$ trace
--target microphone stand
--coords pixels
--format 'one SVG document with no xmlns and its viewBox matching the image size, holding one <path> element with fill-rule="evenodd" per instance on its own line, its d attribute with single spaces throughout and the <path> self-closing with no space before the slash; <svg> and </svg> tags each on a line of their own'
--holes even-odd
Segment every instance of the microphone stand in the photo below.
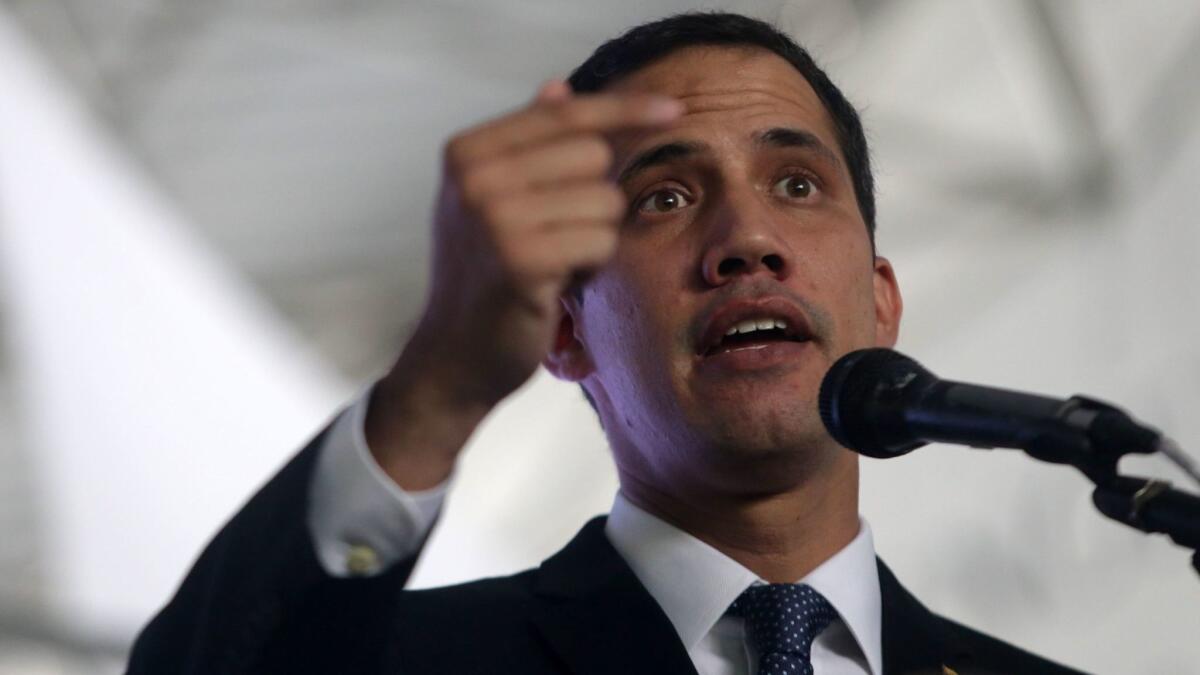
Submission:
<svg viewBox="0 0 1200 675">
<path fill-rule="evenodd" d="M 1107 517 L 1148 533 L 1166 533 L 1176 544 L 1193 550 L 1192 566 L 1200 575 L 1200 497 L 1170 487 L 1168 482 L 1137 477 L 1114 476 L 1106 485 L 1097 485 L 1092 496 L 1093 502 L 1099 511 Z"/>
<path fill-rule="evenodd" d="M 1027 454 L 1039 460 L 1075 466 L 1096 485 L 1091 499 L 1098 510 L 1107 517 L 1144 532 L 1167 534 L 1176 544 L 1193 550 L 1192 567 L 1200 575 L 1200 496 L 1173 488 L 1168 481 L 1120 475 L 1117 466 L 1120 459 L 1127 454 L 1146 454 L 1161 450 L 1165 439 L 1161 440 L 1158 445 L 1131 450 L 1128 437 L 1120 433 L 1095 433 L 1081 443 L 1078 435 L 1073 436 L 1048 433 L 1035 438 L 1024 449 Z M 1067 401 L 1071 415 L 1098 415 L 1104 413 L 1124 413 L 1109 404 L 1082 396 L 1075 396 Z"/>
</svg>

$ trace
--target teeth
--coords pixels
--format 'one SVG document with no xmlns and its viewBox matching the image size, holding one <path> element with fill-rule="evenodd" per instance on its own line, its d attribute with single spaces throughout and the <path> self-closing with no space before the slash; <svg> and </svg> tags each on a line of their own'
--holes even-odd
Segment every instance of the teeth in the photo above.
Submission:
<svg viewBox="0 0 1200 675">
<path fill-rule="evenodd" d="M 736 325 L 739 334 L 744 334 L 753 332 L 758 330 L 758 322 L 753 319 L 742 321 Z"/>
<path fill-rule="evenodd" d="M 780 319 L 766 318 L 761 319 L 751 319 L 742 321 L 729 328 L 725 334 L 727 336 L 742 333 L 749 333 L 758 330 L 767 330 L 776 329 L 787 330 L 787 326 L 786 322 Z"/>
</svg>

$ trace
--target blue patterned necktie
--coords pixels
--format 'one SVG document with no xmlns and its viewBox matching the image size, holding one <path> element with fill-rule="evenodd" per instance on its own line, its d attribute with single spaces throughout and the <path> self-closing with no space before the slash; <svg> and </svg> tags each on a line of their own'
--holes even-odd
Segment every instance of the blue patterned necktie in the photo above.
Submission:
<svg viewBox="0 0 1200 675">
<path fill-rule="evenodd" d="M 806 584 L 771 584 L 752 586 L 742 593 L 730 607 L 729 613 L 744 619 L 747 638 L 759 654 L 758 675 L 813 675 L 814 671 L 811 661 L 811 647 L 814 640 L 837 616 L 836 609 L 818 592 Z"/>
</svg>

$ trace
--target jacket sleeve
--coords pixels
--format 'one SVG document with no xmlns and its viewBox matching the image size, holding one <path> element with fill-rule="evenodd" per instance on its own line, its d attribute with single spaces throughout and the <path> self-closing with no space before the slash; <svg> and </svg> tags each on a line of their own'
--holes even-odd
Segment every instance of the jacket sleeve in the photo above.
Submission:
<svg viewBox="0 0 1200 675">
<path fill-rule="evenodd" d="M 415 563 L 419 550 L 381 574 L 368 578 L 336 578 L 326 573 L 317 559 L 307 520 L 310 483 L 327 428 L 260 489 L 207 546 L 168 605 L 144 628 L 134 643 L 127 672 L 134 675 L 246 673 L 277 672 L 266 665 L 285 655 L 308 654 L 319 661 L 322 655 L 337 655 L 365 663 L 375 660 L 384 640 L 378 639 L 390 628 L 396 602 Z"/>
</svg>

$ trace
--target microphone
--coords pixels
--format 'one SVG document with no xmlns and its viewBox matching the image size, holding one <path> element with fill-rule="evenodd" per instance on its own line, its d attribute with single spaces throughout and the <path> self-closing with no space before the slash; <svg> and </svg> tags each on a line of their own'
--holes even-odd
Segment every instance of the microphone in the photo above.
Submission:
<svg viewBox="0 0 1200 675">
<path fill-rule="evenodd" d="M 1058 463 L 1072 463 L 1080 457 L 1113 462 L 1125 453 L 1149 453 L 1160 449 L 1163 440 L 1157 431 L 1139 424 L 1123 411 L 1107 404 L 1077 395 L 1066 400 L 939 379 L 914 360 L 893 350 L 876 348 L 854 351 L 837 360 L 823 379 L 819 399 L 820 414 L 826 428 L 838 443 L 860 454 L 879 459 L 901 456 L 932 441 L 986 448 L 1021 448 L 1036 458 Z"/>
</svg>

